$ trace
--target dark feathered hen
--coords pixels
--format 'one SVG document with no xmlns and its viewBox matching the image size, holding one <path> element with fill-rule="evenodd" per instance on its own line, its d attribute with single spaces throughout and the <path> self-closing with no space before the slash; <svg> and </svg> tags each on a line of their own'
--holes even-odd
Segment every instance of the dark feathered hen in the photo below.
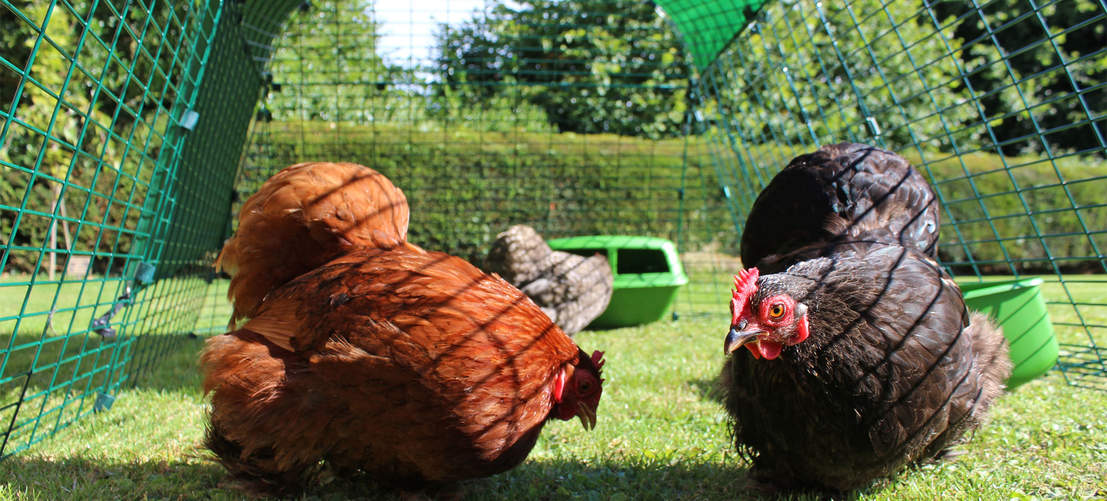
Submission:
<svg viewBox="0 0 1107 501">
<path fill-rule="evenodd" d="M 752 265 L 772 256 L 780 256 L 814 243 L 863 239 L 875 233 L 935 259 L 939 232 L 939 212 L 938 201 L 928 183 L 905 159 L 891 152 L 863 144 L 842 143 L 822 147 L 813 153 L 797 156 L 760 193 L 752 208 L 743 231 L 740 250 L 744 264 Z"/>
<path fill-rule="evenodd" d="M 770 228 L 778 215 L 781 235 L 810 235 L 814 240 L 799 239 L 774 247 L 784 254 L 767 253 L 737 276 L 731 308 L 732 322 L 724 344 L 728 357 L 723 373 L 727 409 L 733 418 L 736 445 L 752 458 L 754 478 L 779 486 L 843 490 L 858 488 L 909 463 L 931 458 L 963 439 L 965 432 L 979 425 L 1010 372 L 1006 343 L 998 329 L 982 315 L 968 313 L 959 288 L 924 250 L 930 248 L 929 232 L 903 232 L 914 225 L 911 218 L 886 217 L 868 222 L 867 217 L 843 210 L 825 217 L 826 226 L 801 224 L 797 232 L 788 230 L 796 213 L 786 207 L 776 212 L 768 201 L 783 201 L 788 184 L 779 177 L 771 183 L 777 193 L 759 199 L 757 227 Z M 881 203 L 852 198 L 852 207 L 881 207 Z M 906 198 L 923 201 L 934 199 L 932 194 Z M 822 233 L 811 228 L 848 229 Z M 775 272 L 760 276 L 762 266 Z M 812 191 L 803 187 L 800 198 Z M 771 242 L 756 248 L 774 248 Z M 906 202 L 900 209 L 913 210 Z"/>
</svg>

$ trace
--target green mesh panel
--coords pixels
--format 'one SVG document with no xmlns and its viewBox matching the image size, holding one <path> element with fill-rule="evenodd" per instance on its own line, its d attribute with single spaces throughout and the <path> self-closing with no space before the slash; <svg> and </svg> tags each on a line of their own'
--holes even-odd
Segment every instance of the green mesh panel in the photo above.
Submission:
<svg viewBox="0 0 1107 501">
<path fill-rule="evenodd" d="M 478 261 L 497 232 L 513 223 L 528 223 L 548 237 L 598 233 L 648 234 L 677 239 L 692 282 L 679 293 L 680 315 L 725 313 L 726 275 L 738 268 L 737 243 L 747 209 L 766 182 L 794 156 L 826 143 L 848 140 L 869 142 L 899 151 L 919 166 L 936 185 L 946 210 L 941 258 L 961 280 L 990 279 L 990 275 L 1046 275 L 1046 297 L 1065 350 L 1061 366 L 1074 383 L 1102 386 L 1105 299 L 1097 291 L 1103 273 L 1104 206 L 1093 197 L 1098 184 L 1103 155 L 1103 6 L 1094 2 L 1030 4 L 1001 0 L 977 6 L 870 0 L 832 6 L 813 2 L 767 4 L 741 32 L 751 8 L 713 2 L 661 4 L 701 71 L 691 85 L 633 79 L 645 70 L 606 73 L 608 64 L 651 57 L 649 50 L 630 42 L 619 56 L 605 54 L 599 42 L 616 18 L 601 15 L 601 2 L 589 20 L 552 9 L 543 17 L 520 12 L 511 21 L 528 29 L 503 34 L 492 47 L 461 44 L 444 53 L 416 35 L 418 25 L 433 24 L 435 12 L 403 7 L 398 21 L 387 6 L 342 12 L 357 3 L 321 3 L 297 16 L 276 49 L 272 69 L 276 83 L 265 101 L 237 186 L 244 197 L 276 169 L 301 160 L 342 159 L 369 164 L 393 178 L 408 193 L 413 208 L 412 241 Z M 658 136 L 657 130 L 624 130 L 620 136 L 570 134 L 552 115 L 564 110 L 534 105 L 544 97 L 571 90 L 579 108 L 587 109 L 590 96 L 627 100 L 626 89 L 678 89 L 700 106 L 700 114 L 686 113 L 683 126 L 694 133 L 676 144 Z M 378 23 L 401 34 L 401 42 L 375 36 L 364 23 Z M 651 58 L 686 79 L 693 78 L 675 59 Z M 617 119 L 580 116 L 576 120 L 612 130 Z M 311 33 L 332 25 L 333 39 L 324 41 Z M 654 134 L 654 146 L 644 149 L 634 137 Z M 491 1 L 477 16 L 498 12 L 499 4 Z M 464 24 L 451 23 L 449 30 L 465 36 Z M 734 38 L 724 52 L 718 45 Z"/>
<path fill-rule="evenodd" d="M 203 306 L 226 289 L 211 276 L 210 263 L 224 236 L 234 174 L 264 77 L 259 73 L 267 54 L 253 49 L 265 46 L 295 2 L 223 3 L 139 1 L 4 1 L 0 13 L 4 51 L 0 57 L 0 166 L 0 237 L 4 246 L 0 264 L 0 398 L 0 458 L 23 450 L 92 411 L 108 409 L 121 387 L 131 384 L 197 328 L 197 318 L 227 315 Z"/>
<path fill-rule="evenodd" d="M 520 14 L 509 31 L 486 47 L 459 41 L 456 50 L 438 52 L 430 38 L 415 38 L 451 15 L 450 33 L 461 39 L 472 3 L 451 3 L 448 9 L 382 3 L 319 1 L 292 17 L 283 39 L 278 40 L 271 66 L 274 82 L 260 111 L 238 184 L 241 201 L 277 170 L 296 162 L 315 160 L 355 161 L 382 171 L 404 190 L 411 204 L 410 240 L 428 248 L 451 252 L 479 263 L 496 234 L 517 223 L 532 225 L 547 238 L 596 233 L 644 234 L 679 239 L 681 199 L 707 196 L 698 188 L 682 192 L 682 173 L 689 149 L 703 148 L 704 143 L 687 144 L 681 134 L 692 112 L 687 103 L 687 70 L 677 36 L 649 5 L 632 1 L 588 3 L 597 11 Z M 598 30 L 592 21 L 629 10 L 646 21 Z M 629 105 L 657 111 L 645 124 L 620 121 Z M 379 37 L 371 26 L 376 24 L 391 37 Z M 627 103 L 605 108 L 600 101 Z"/>
<path fill-rule="evenodd" d="M 686 0 L 657 0 L 657 5 L 670 17 L 676 29 L 682 36 L 687 50 L 691 53 L 696 66 L 700 71 L 704 71 L 753 18 L 757 11 L 767 0 L 738 0 L 716 1 Z"/>
<path fill-rule="evenodd" d="M 200 4 L 82 2 L 5 2 L 0 11 L 5 50 L 0 59 L 2 174 L 0 208 L 4 249 L 0 262 L 0 347 L 0 429 L 4 430 L 0 455 L 10 455 L 46 437 L 89 412 L 109 407 L 117 389 L 135 376 L 130 364 L 136 356 L 171 341 L 169 334 L 191 326 L 158 321 L 159 329 L 145 327 L 146 321 L 175 297 L 173 283 L 151 283 L 164 235 L 157 229 L 168 181 L 178 169 L 186 133 L 180 118 L 194 101 L 220 12 Z"/>
</svg>

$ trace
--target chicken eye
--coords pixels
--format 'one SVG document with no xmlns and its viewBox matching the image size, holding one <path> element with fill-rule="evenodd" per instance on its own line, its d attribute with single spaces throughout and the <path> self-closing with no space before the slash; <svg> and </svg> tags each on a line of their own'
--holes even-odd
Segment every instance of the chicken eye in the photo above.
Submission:
<svg viewBox="0 0 1107 501">
<path fill-rule="evenodd" d="M 593 385 L 591 381 L 587 379 L 583 379 L 578 382 L 577 387 L 578 394 L 587 395 L 591 390 Z"/>
<path fill-rule="evenodd" d="M 770 318 L 775 319 L 779 319 L 784 315 L 785 311 L 785 307 L 783 303 L 776 303 L 771 306 L 769 313 Z"/>
</svg>

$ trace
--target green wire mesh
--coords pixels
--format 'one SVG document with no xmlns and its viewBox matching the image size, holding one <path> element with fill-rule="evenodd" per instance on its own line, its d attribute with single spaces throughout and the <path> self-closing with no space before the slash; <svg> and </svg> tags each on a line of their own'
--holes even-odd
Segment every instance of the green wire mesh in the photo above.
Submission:
<svg viewBox="0 0 1107 501">
<path fill-rule="evenodd" d="M 0 14 L 5 49 L 0 59 L 2 196 L 0 204 L 4 250 L 0 262 L 0 345 L 4 348 L 0 365 L 0 458 L 22 450 L 90 412 L 108 407 L 118 389 L 138 374 L 131 363 L 144 352 L 166 348 L 167 340 L 138 340 L 137 333 L 169 334 L 174 325 L 150 320 L 175 297 L 172 283 L 150 286 L 160 248 L 156 222 L 163 216 L 161 193 L 177 168 L 185 131 L 181 120 L 194 98 L 219 12 L 200 5 L 143 4 L 87 1 L 5 2 Z"/>
<path fill-rule="evenodd" d="M 662 17 L 651 4 L 627 0 L 466 1 L 394 6 L 362 0 L 294 1 L 4 0 L 0 15 L 0 233 L 4 247 L 0 269 L 0 458 L 19 452 L 87 414 L 110 406 L 115 397 L 191 336 L 222 332 L 229 314 L 225 281 L 210 268 L 244 198 L 277 169 L 304 160 L 339 160 L 365 163 L 387 174 L 410 196 L 412 241 L 479 262 L 495 235 L 512 224 L 529 223 L 548 238 L 595 233 L 643 234 L 677 240 L 691 282 L 680 291 L 677 309 L 682 318 L 725 315 L 729 274 L 738 268 L 737 244 L 746 212 L 762 186 L 793 156 L 842 139 L 870 142 L 900 151 L 924 171 L 940 192 L 944 210 L 941 259 L 960 280 L 987 280 L 993 275 L 1044 275 L 1049 309 L 1065 350 L 1060 365 L 1070 383 L 1105 389 L 1107 327 L 1107 206 L 1100 195 L 1107 175 L 1104 123 L 1107 95 L 1107 6 L 1098 0 L 961 2 L 781 1 L 660 2 Z"/>
<path fill-rule="evenodd" d="M 211 289 L 210 256 L 223 234 L 222 225 L 209 236 L 202 228 L 214 221 L 226 225 L 230 191 L 209 192 L 203 184 L 223 176 L 229 188 L 263 79 L 255 70 L 253 82 L 240 76 L 252 39 L 267 42 L 284 18 L 277 5 L 256 11 L 270 32 L 260 34 L 244 27 L 249 20 L 240 4 L 193 2 L 81 0 L 4 1 L 0 13 L 3 52 L 0 56 L 0 166 L 0 235 L 4 245 L 0 263 L 0 388 L 0 458 L 19 452 L 89 413 L 108 408 L 121 388 L 135 383 L 165 354 L 192 335 Z M 235 107 L 242 108 L 237 122 L 231 121 Z M 234 130 L 220 131 L 223 122 Z"/>
<path fill-rule="evenodd" d="M 713 140 L 716 166 L 736 226 L 740 226 L 757 193 L 791 157 L 821 145 L 845 140 L 877 144 L 900 152 L 924 171 L 936 188 L 944 208 L 939 255 L 944 264 L 962 281 L 987 280 L 989 275 L 1042 276 L 1050 315 L 1063 347 L 1059 367 L 1071 383 L 1107 390 L 1107 276 L 1107 213 L 1102 194 L 1107 182 L 1107 32 L 1107 5 L 1097 0 L 1054 1 L 998 0 L 987 2 L 903 2 L 858 0 L 834 3 L 804 1 L 767 4 L 744 33 L 701 78 L 699 85 L 712 118 L 705 128 Z"/>
<path fill-rule="evenodd" d="M 391 5 L 361 1 L 319 1 L 293 16 L 269 63 L 274 80 L 263 102 L 237 187 L 241 201 L 277 170 L 300 161 L 337 160 L 358 162 L 381 171 L 403 189 L 411 204 L 410 240 L 428 248 L 447 251 L 479 263 L 498 233 L 515 224 L 530 224 L 547 238 L 600 233 L 640 234 L 679 238 L 681 202 L 705 193 L 682 192 L 682 172 L 688 147 L 682 133 L 691 114 L 687 92 L 687 70 L 679 39 L 649 4 L 633 1 L 585 1 L 589 10 L 557 9 L 554 2 L 531 2 L 551 9 L 515 9 L 493 1 L 474 14 L 472 2 L 448 2 L 442 11 L 434 5 Z M 627 14 L 634 21 L 598 28 L 592 20 Z M 493 33 L 465 22 L 481 18 Z M 448 45 L 435 48 L 433 35 Z"/>
</svg>

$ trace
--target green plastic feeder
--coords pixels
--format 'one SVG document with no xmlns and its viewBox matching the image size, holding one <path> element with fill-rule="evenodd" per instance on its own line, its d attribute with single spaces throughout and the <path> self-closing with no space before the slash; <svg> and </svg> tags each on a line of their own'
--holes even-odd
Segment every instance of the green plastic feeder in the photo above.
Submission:
<svg viewBox="0 0 1107 501">
<path fill-rule="evenodd" d="M 595 235 L 555 239 L 548 242 L 552 249 L 588 256 L 599 253 L 607 257 L 613 273 L 613 293 L 606 310 L 588 326 L 595 328 L 611 328 L 638 325 L 660 320 L 669 312 L 675 300 L 677 289 L 689 280 L 684 273 L 674 244 L 669 240 L 653 237 L 610 235 Z"/>
<path fill-rule="evenodd" d="M 1046 372 L 1056 364 L 1060 350 L 1040 290 L 1042 279 L 1032 278 L 1006 281 L 960 284 L 967 306 L 971 309 L 986 313 L 1000 326 L 1010 346 L 1010 356 L 1013 363 L 1013 371 L 1007 382 L 1008 390 L 1012 389 Z"/>
</svg>

